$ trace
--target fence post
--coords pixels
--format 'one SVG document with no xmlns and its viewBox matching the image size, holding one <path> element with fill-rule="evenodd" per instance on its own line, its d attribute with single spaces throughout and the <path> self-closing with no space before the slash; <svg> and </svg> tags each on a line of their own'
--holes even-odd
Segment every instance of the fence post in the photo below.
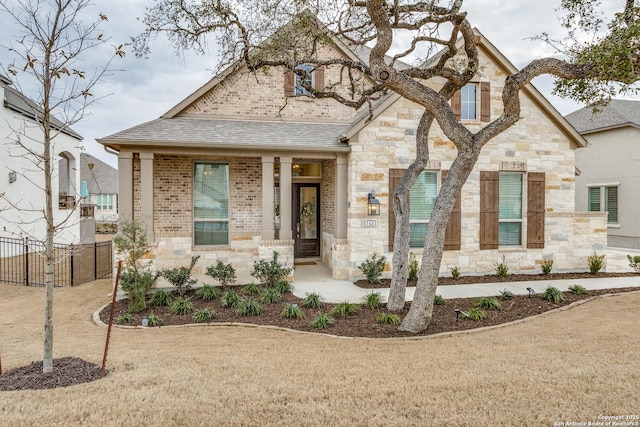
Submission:
<svg viewBox="0 0 640 427">
<path fill-rule="evenodd" d="M 74 255 L 73 244 L 72 244 L 68 246 L 68 248 L 70 252 L 70 258 L 69 256 L 70 262 L 70 286 L 73 287 L 74 285 Z"/>
<path fill-rule="evenodd" d="M 98 270 L 97 266 L 98 262 L 98 249 L 97 242 L 94 242 L 94 280 L 96 280 L 98 275 Z"/>
<path fill-rule="evenodd" d="M 24 276 L 25 286 L 29 286 L 29 255 L 28 238 L 24 237 L 24 260 L 25 258 L 24 267 Z"/>
</svg>

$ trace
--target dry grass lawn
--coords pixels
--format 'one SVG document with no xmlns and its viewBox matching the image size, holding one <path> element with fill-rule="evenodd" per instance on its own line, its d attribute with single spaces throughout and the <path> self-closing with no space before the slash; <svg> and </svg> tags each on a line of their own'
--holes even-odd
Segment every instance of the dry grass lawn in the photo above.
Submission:
<svg viewBox="0 0 640 427">
<path fill-rule="evenodd" d="M 113 328 L 108 367 L 113 372 L 103 380 L 67 388 L 38 391 L 0 392 L 0 426 L 85 426 L 340 425 L 456 425 L 552 426 L 556 421 L 596 422 L 599 415 L 640 414 L 640 363 L 640 322 L 638 315 L 640 292 L 602 299 L 513 326 L 461 336 L 403 341 L 335 338 L 253 328 L 205 326 L 132 330 Z M 108 279 L 72 288 L 55 289 L 55 357 L 76 356 L 101 365 L 106 328 L 95 326 L 90 319 L 94 310 L 108 301 L 109 283 Z M 42 358 L 42 327 L 44 289 L 0 284 L 0 355 L 4 371 Z"/>
</svg>

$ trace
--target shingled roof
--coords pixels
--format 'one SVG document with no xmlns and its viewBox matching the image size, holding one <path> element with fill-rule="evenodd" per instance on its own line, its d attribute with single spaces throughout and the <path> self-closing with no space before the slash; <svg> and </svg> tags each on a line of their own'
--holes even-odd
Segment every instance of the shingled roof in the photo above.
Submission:
<svg viewBox="0 0 640 427">
<path fill-rule="evenodd" d="M 619 100 L 613 99 L 610 104 L 599 111 L 595 112 L 592 107 L 586 107 L 576 111 L 567 115 L 566 119 L 573 125 L 576 130 L 582 134 L 586 134 L 611 129 L 628 126 L 640 128 L 640 101 L 628 100 Z"/>
</svg>

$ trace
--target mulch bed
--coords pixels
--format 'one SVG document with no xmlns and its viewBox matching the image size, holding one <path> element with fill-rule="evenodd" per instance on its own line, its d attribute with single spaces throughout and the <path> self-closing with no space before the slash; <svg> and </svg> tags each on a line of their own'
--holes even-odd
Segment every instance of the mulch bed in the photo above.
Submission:
<svg viewBox="0 0 640 427">
<path fill-rule="evenodd" d="M 70 386 L 80 384 L 97 380 L 101 378 L 101 367 L 92 363 L 73 357 L 67 357 L 54 359 L 54 367 L 53 372 L 46 374 L 42 372 L 43 362 L 41 361 L 33 362 L 26 366 L 16 368 L 0 375 L 0 391 L 33 390 L 39 390 Z"/>
</svg>

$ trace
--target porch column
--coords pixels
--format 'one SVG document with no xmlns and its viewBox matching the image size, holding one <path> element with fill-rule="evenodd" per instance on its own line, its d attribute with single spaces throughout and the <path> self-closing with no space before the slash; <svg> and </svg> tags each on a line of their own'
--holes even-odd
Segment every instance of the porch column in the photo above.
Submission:
<svg viewBox="0 0 640 427">
<path fill-rule="evenodd" d="M 147 238 L 149 242 L 154 242 L 154 219 L 153 172 L 153 165 L 154 153 L 144 152 L 140 152 L 141 177 L 140 186 L 140 209 L 142 220 L 145 226 L 147 234 Z"/>
<path fill-rule="evenodd" d="M 347 208 L 348 204 L 347 183 L 348 179 L 347 164 L 347 159 L 346 155 L 339 155 L 336 159 L 336 170 L 335 209 L 336 237 L 338 239 L 347 239 Z"/>
<path fill-rule="evenodd" d="M 119 188 L 118 201 L 118 212 L 119 218 L 124 219 L 133 220 L 133 152 L 121 150 L 118 155 Z"/>
<path fill-rule="evenodd" d="M 280 157 L 280 212 L 281 216 L 280 231 L 280 240 L 292 240 L 292 216 L 291 207 L 292 189 L 292 157 Z"/>
<path fill-rule="evenodd" d="M 274 157 L 270 156 L 263 156 L 262 159 L 262 240 L 273 240 L 275 236 L 274 213 Z"/>
</svg>

